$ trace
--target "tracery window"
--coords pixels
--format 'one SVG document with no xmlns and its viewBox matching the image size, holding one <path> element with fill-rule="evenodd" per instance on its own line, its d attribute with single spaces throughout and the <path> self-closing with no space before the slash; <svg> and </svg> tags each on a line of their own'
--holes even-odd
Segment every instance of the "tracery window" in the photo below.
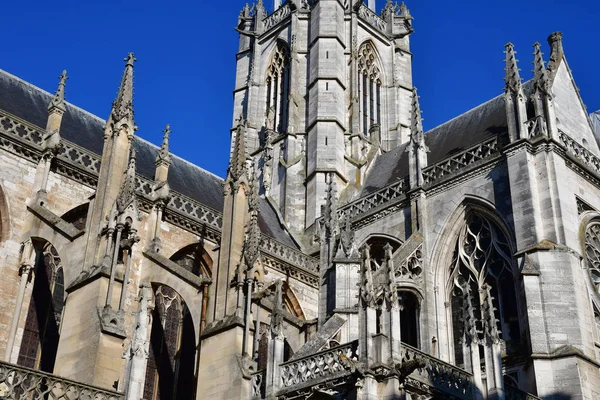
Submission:
<svg viewBox="0 0 600 400">
<path fill-rule="evenodd" d="M 404 290 L 400 290 L 399 297 L 401 306 L 400 309 L 400 315 L 401 341 L 416 348 L 420 348 L 419 333 L 419 324 L 420 308 L 419 301 L 414 293 Z"/>
<path fill-rule="evenodd" d="M 381 123 L 381 110 L 382 82 L 381 73 L 376 60 L 376 50 L 371 42 L 366 42 L 359 48 L 358 65 L 358 93 L 360 116 L 360 125 L 365 136 L 369 136 L 371 128 Z"/>
<path fill-rule="evenodd" d="M 460 232 L 456 246 L 450 272 L 452 291 L 451 300 L 455 363 L 463 368 L 469 366 L 466 347 L 467 342 L 483 344 L 483 311 L 486 306 L 488 289 L 493 301 L 495 319 L 499 321 L 498 332 L 506 344 L 506 354 L 511 354 L 521 350 L 521 334 L 519 318 L 517 294 L 517 281 L 509 243 L 506 236 L 496 224 L 483 215 L 473 213 L 468 215 L 466 225 Z M 470 331 L 465 321 L 465 310 L 468 305 L 469 300 L 476 329 Z M 475 337 L 469 337 L 475 333 Z"/>
<path fill-rule="evenodd" d="M 278 41 L 270 64 L 267 70 L 267 76 L 266 80 L 267 94 L 266 106 L 267 124 L 272 126 L 269 127 L 280 133 L 287 133 L 288 121 L 290 86 L 290 60 L 288 47 L 285 43 Z"/>
<path fill-rule="evenodd" d="M 152 325 L 149 354 L 146 371 L 146 376 L 143 400 L 177 400 L 189 399 L 194 390 L 195 343 L 194 328 L 189 310 L 178 294 L 171 287 L 160 285 L 155 288 L 155 307 L 152 313 Z"/>
<path fill-rule="evenodd" d="M 600 292 L 600 221 L 594 220 L 586 227 L 585 242 L 585 250 L 589 273 L 597 292 Z"/>
<path fill-rule="evenodd" d="M 53 373 L 59 339 L 60 326 L 64 302 L 64 276 L 60 258 L 56 249 L 49 243 L 45 243 L 36 263 L 32 296 L 30 301 L 17 364 L 30 368 Z"/>
</svg>

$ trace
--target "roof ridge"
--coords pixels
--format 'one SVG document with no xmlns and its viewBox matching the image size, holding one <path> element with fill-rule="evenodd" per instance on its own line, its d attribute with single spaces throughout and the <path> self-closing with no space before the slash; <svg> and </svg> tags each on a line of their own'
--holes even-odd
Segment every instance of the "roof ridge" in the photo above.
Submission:
<svg viewBox="0 0 600 400">
<path fill-rule="evenodd" d="M 7 71 L 0 68 L 0 74 L 3 74 L 25 86 L 38 91 L 47 95 L 52 98 L 55 96 L 53 94 L 19 77 L 14 75 Z M 187 164 L 196 168 L 201 171 L 213 176 L 221 181 L 225 180 L 216 174 L 201 167 L 175 154 L 171 153 L 173 157 Z M 106 123 L 106 120 L 68 101 L 65 101 L 66 104 L 74 109 L 83 113 L 95 119 L 104 124 Z M 160 150 L 160 147 L 146 139 L 136 134 L 136 138 Z"/>
</svg>

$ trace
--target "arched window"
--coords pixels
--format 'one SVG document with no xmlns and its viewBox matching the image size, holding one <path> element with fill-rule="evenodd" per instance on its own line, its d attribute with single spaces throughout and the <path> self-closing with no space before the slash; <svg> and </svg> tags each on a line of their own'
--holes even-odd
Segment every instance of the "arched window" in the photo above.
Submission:
<svg viewBox="0 0 600 400">
<path fill-rule="evenodd" d="M 375 270 L 382 266 L 385 258 L 385 248 L 388 243 L 391 247 L 393 253 L 400 247 L 401 243 L 388 237 L 380 236 L 373 236 L 368 239 L 366 243 L 370 246 L 369 253 L 371 258 L 371 262 L 376 263 Z"/>
<path fill-rule="evenodd" d="M 288 126 L 289 97 L 290 83 L 290 60 L 288 47 L 285 43 L 278 41 L 270 64 L 267 69 L 266 86 L 267 90 L 266 105 L 267 127 L 273 129 L 277 132 L 286 134 Z"/>
<path fill-rule="evenodd" d="M 419 333 L 419 301 L 417 297 L 412 291 L 400 290 L 399 297 L 401 306 L 400 311 L 400 319 L 401 341 L 416 348 L 420 348 Z"/>
<path fill-rule="evenodd" d="M 589 273 L 597 292 L 600 292 L 600 220 L 594 220 L 589 223 L 586 229 L 585 240 L 585 251 Z"/>
<path fill-rule="evenodd" d="M 170 287 L 163 285 L 158 285 L 155 289 L 155 307 L 152 313 L 152 325 L 149 354 L 146 371 L 146 376 L 143 400 L 178 400 L 188 399 L 195 389 L 194 369 L 195 365 L 195 344 L 194 327 L 189 310 L 178 294 Z"/>
<path fill-rule="evenodd" d="M 175 262 L 188 271 L 198 276 L 202 276 L 208 278 L 210 278 L 212 274 L 212 260 L 206 252 L 202 243 L 196 243 L 184 247 L 171 256 L 170 260 Z"/>
<path fill-rule="evenodd" d="M 29 306 L 17 364 L 30 368 L 53 373 L 59 339 L 60 325 L 64 302 L 64 276 L 60 258 L 55 248 L 49 243 L 45 243 L 41 250 L 41 254 L 37 257 L 32 295 Z"/>
<path fill-rule="evenodd" d="M 366 42 L 360 48 L 358 54 L 358 93 L 360 116 L 360 125 L 365 136 L 370 136 L 371 131 L 375 126 L 379 126 L 381 122 L 381 113 L 382 79 L 380 70 L 377 64 L 376 50 L 371 42 Z"/>
<path fill-rule="evenodd" d="M 506 344 L 506 353 L 510 355 L 522 350 L 517 293 L 517 280 L 509 243 L 505 234 L 492 220 L 481 214 L 472 213 L 467 216 L 466 224 L 459 234 L 454 253 L 450 274 L 452 293 L 451 303 L 455 360 L 456 364 L 462 367 L 469 366 L 470 361 L 466 355 L 466 346 L 469 341 L 477 343 L 482 343 L 484 310 L 489 304 L 487 295 L 489 291 L 494 308 L 494 318 L 499 321 L 498 332 Z M 465 323 L 465 310 L 471 311 L 477 335 L 481 337 L 468 338 L 475 330 L 471 330 Z"/>
</svg>

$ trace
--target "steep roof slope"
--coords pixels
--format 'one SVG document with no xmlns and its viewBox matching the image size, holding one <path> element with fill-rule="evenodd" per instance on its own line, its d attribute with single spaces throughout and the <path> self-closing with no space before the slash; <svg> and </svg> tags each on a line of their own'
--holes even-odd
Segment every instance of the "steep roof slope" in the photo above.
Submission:
<svg viewBox="0 0 600 400">
<path fill-rule="evenodd" d="M 500 135 L 507 134 L 507 124 L 503 96 L 500 95 L 464 113 L 425 133 L 425 142 L 429 149 L 428 158 L 428 165 L 432 165 L 488 139 Z M 407 176 L 408 172 L 408 155 L 406 151 L 406 143 L 389 152 L 378 156 L 371 167 L 362 190 L 361 196 L 370 194 Z M 524 89 L 527 93 L 531 85 L 529 81 L 524 85 Z"/>
<path fill-rule="evenodd" d="M 47 108 L 53 95 L 22 80 L 0 69 L 0 109 L 10 113 L 41 128 L 46 126 L 48 115 Z M 168 177 L 168 182 L 172 190 L 191 198 L 209 207 L 222 212 L 223 208 L 223 179 L 201 168 L 173 155 Z M 105 120 L 94 115 L 67 102 L 60 133 L 63 138 L 97 154 L 102 155 Z M 297 245 L 279 221 L 276 213 L 265 199 L 261 199 L 259 221 L 262 232 L 284 244 L 297 249 Z M 137 172 L 148 179 L 154 179 L 156 156 L 160 148 L 136 136 L 133 144 L 136 150 L 136 162 Z"/>
</svg>

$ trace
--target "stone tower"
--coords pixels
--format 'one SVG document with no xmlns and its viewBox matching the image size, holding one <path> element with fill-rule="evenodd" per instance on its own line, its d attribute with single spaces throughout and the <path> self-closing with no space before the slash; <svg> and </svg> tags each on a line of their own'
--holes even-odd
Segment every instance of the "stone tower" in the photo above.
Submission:
<svg viewBox="0 0 600 400">
<path fill-rule="evenodd" d="M 350 198 L 364 179 L 365 172 L 375 156 L 409 140 L 412 91 L 411 55 L 409 46 L 412 18 L 407 8 L 388 3 L 380 15 L 375 13 L 375 2 L 323 0 L 314 4 L 300 0 L 274 3 L 275 10 L 268 16 L 262 1 L 241 11 L 238 21 L 239 43 L 233 117 L 235 128 L 240 117 L 248 121 L 247 153 L 253 156 L 259 169 L 261 190 L 279 211 L 284 222 L 294 233 L 299 234 L 310 228 L 321 214 L 321 206 L 325 203 L 326 174 L 333 173 L 341 194 L 348 187 L 344 196 Z"/>
</svg>

